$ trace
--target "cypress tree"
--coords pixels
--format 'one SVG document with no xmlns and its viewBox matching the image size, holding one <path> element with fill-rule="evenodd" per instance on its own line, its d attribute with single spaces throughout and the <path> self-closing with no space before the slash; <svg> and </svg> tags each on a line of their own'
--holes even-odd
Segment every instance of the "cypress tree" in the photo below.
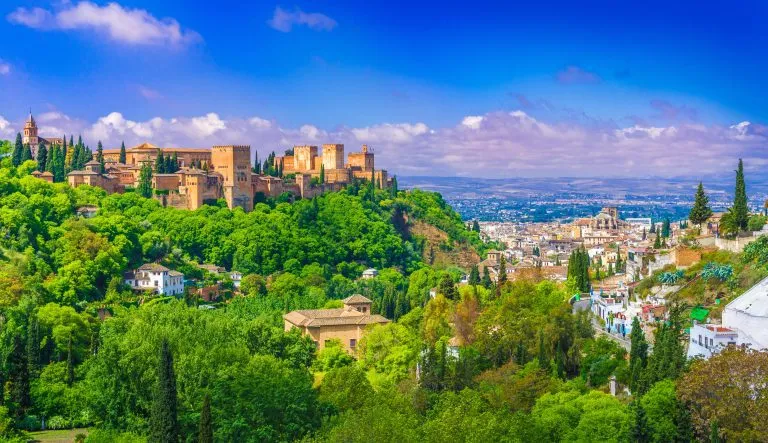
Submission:
<svg viewBox="0 0 768 443">
<path fill-rule="evenodd" d="M 21 161 L 22 163 L 28 160 L 32 160 L 33 158 L 30 145 L 29 144 L 25 144 L 23 148 Z"/>
<path fill-rule="evenodd" d="M 126 155 L 126 150 L 125 146 L 124 141 L 121 144 L 121 146 L 119 156 L 119 163 L 124 164 L 125 164 L 127 160 Z"/>
<path fill-rule="evenodd" d="M 472 225 L 472 231 L 480 233 L 480 226 L 478 220 L 474 219 Z"/>
<path fill-rule="evenodd" d="M 70 140 L 69 145 L 71 149 L 74 145 L 73 139 L 73 135 L 71 133 L 70 138 Z"/>
<path fill-rule="evenodd" d="M 41 172 L 46 171 L 46 161 L 48 154 L 48 150 L 45 144 L 40 144 L 38 148 L 36 159 L 37 165 L 37 170 Z"/>
<path fill-rule="evenodd" d="M 72 344 L 72 337 L 70 336 L 68 340 L 67 347 L 67 385 L 71 387 L 74 382 L 74 366 L 75 366 L 73 349 Z"/>
<path fill-rule="evenodd" d="M 51 147 L 48 153 L 45 167 L 45 171 L 49 172 L 53 174 L 54 170 L 55 159 L 57 155 L 57 152 L 60 148 L 56 145 Z"/>
<path fill-rule="evenodd" d="M 488 270 L 486 266 L 484 266 L 484 273 L 482 279 L 482 286 L 487 289 L 491 289 L 490 288 L 492 284 Z"/>
<path fill-rule="evenodd" d="M 179 439 L 179 427 L 177 419 L 177 396 L 175 375 L 173 365 L 173 358 L 167 340 L 163 340 L 160 349 L 160 356 L 158 364 L 158 385 L 156 386 L 150 420 L 149 441 L 160 443 L 177 443 Z"/>
<path fill-rule="evenodd" d="M 207 393 L 204 397 L 202 409 L 200 418 L 199 435 L 198 439 L 199 443 L 213 443 L 213 436 L 212 421 L 210 405 L 210 397 Z"/>
<path fill-rule="evenodd" d="M 746 230 L 749 216 L 746 189 L 743 170 L 743 163 L 741 159 L 739 159 L 738 167 L 736 173 L 736 182 L 735 187 L 734 202 L 732 210 L 736 223 L 740 230 Z"/>
<path fill-rule="evenodd" d="M 656 233 L 656 226 L 655 222 L 652 221 L 651 223 L 651 227 L 650 228 L 649 233 Z"/>
<path fill-rule="evenodd" d="M 397 177 L 393 175 L 391 189 L 392 197 L 396 197 L 398 193 L 398 186 Z"/>
<path fill-rule="evenodd" d="M 642 374 L 646 367 L 647 361 L 648 345 L 637 315 L 633 320 L 630 336 L 630 343 L 631 341 L 629 368 L 630 372 L 630 378 L 629 385 L 630 391 L 634 393 L 639 391 Z"/>
<path fill-rule="evenodd" d="M 10 392 L 12 401 L 17 405 L 16 414 L 17 417 L 22 417 L 31 405 L 30 392 L 30 388 L 29 367 L 24 345 L 22 342 L 21 335 L 17 334 L 14 338 L 14 346 L 9 359 L 9 380 L 11 384 Z"/>
<path fill-rule="evenodd" d="M 96 159 L 100 164 L 100 171 L 102 174 L 106 171 L 105 166 L 105 162 L 103 154 L 103 146 L 100 140 L 99 140 L 97 144 L 97 152 Z"/>
<path fill-rule="evenodd" d="M 140 195 L 146 198 L 151 198 L 153 193 L 152 182 L 152 168 L 149 163 L 145 163 L 142 167 L 140 173 L 139 180 L 138 191 Z"/>
<path fill-rule="evenodd" d="M 506 259 L 504 253 L 502 253 L 501 256 L 500 260 L 499 265 L 498 284 L 502 285 L 506 283 L 508 278 L 507 276 L 506 265 Z"/>
<path fill-rule="evenodd" d="M 469 274 L 468 281 L 469 284 L 474 286 L 479 284 L 480 283 L 480 279 L 479 272 L 477 265 L 473 265 L 471 269 Z"/>
<path fill-rule="evenodd" d="M 53 171 L 54 177 L 54 182 L 64 182 L 66 175 L 65 173 L 64 156 L 63 152 L 57 150 L 57 154 L 55 159 Z"/>
<path fill-rule="evenodd" d="M 319 180 L 320 184 L 324 184 L 325 182 L 325 171 L 324 166 L 322 163 L 321 165 L 319 177 Z"/>
<path fill-rule="evenodd" d="M 177 172 L 179 170 L 179 166 L 178 157 L 176 152 L 174 152 L 172 156 L 171 163 L 171 170 L 167 172 L 173 173 Z"/>
<path fill-rule="evenodd" d="M 702 182 L 700 182 L 696 191 L 694 203 L 689 215 L 689 218 L 691 222 L 699 226 L 710 218 L 712 214 L 712 211 L 709 205 L 709 201 L 704 189 Z"/>
<path fill-rule="evenodd" d="M 549 373 L 551 369 L 550 366 L 550 359 L 549 354 L 547 351 L 543 330 L 539 331 L 538 359 L 539 366 L 544 372 Z"/>
<path fill-rule="evenodd" d="M 630 411 L 632 414 L 632 418 L 630 433 L 630 441 L 634 443 L 645 443 L 651 441 L 649 433 L 647 418 L 645 411 L 637 399 L 636 399 L 630 403 Z"/>
<path fill-rule="evenodd" d="M 165 164 L 164 159 L 163 152 L 160 150 L 158 150 L 155 162 L 155 171 L 153 171 L 157 174 L 161 174 L 164 173 Z"/>
<path fill-rule="evenodd" d="M 20 133 L 17 133 L 16 141 L 15 142 L 14 149 L 12 153 L 12 165 L 17 168 L 22 162 L 22 158 L 23 154 L 24 146 L 22 142 L 22 137 Z"/>
<path fill-rule="evenodd" d="M 661 236 L 660 234 L 656 234 L 654 243 L 653 248 L 656 249 L 661 249 L 662 245 L 661 240 Z"/>
<path fill-rule="evenodd" d="M 172 159 L 171 156 L 165 156 L 164 163 L 164 173 L 169 173 L 174 172 L 173 169 Z"/>
<path fill-rule="evenodd" d="M 670 222 L 669 218 L 666 218 L 663 223 L 662 226 L 662 232 L 661 234 L 663 238 L 669 238 L 670 236 L 671 229 Z"/>
</svg>

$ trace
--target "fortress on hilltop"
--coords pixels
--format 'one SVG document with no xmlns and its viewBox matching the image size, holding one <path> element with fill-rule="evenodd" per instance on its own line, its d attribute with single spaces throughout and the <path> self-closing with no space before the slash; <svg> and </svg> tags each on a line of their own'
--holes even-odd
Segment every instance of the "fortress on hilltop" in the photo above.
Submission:
<svg viewBox="0 0 768 443">
<path fill-rule="evenodd" d="M 320 155 L 317 146 L 295 146 L 290 151 L 294 154 L 275 157 L 272 170 L 279 171 L 273 175 L 262 174 L 252 167 L 252 154 L 250 145 L 219 145 L 208 148 L 192 148 L 159 147 L 147 142 L 126 149 L 103 149 L 104 165 L 95 159 L 85 164 L 83 169 L 67 173 L 67 182 L 74 187 L 82 185 L 98 186 L 110 193 L 121 193 L 139 187 L 141 169 L 146 165 L 153 166 L 152 183 L 154 197 L 165 206 L 194 210 L 205 204 L 224 198 L 229 208 L 240 207 L 250 212 L 256 202 L 268 197 L 274 198 L 286 193 L 302 198 L 309 198 L 322 193 L 339 189 L 355 180 L 370 180 L 383 189 L 390 184 L 386 171 L 374 169 L 374 155 L 365 144 L 359 153 L 350 153 L 345 164 L 344 144 L 324 144 Z M 63 146 L 64 139 L 55 138 L 45 139 L 38 136 L 35 121 L 30 112 L 24 131 L 24 141 L 36 150 L 39 145 Z M 48 172 L 34 172 L 36 177 L 53 182 L 53 175 Z M 161 170 L 155 164 L 169 165 Z"/>
</svg>

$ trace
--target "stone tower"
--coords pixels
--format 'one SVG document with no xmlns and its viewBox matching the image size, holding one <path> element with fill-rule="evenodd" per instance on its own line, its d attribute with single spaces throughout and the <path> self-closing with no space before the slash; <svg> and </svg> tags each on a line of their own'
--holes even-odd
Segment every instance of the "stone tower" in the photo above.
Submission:
<svg viewBox="0 0 768 443">
<path fill-rule="evenodd" d="M 23 136 L 22 140 L 24 144 L 28 144 L 32 152 L 33 159 L 34 157 L 35 159 L 39 143 L 38 132 L 38 128 L 30 110 L 29 116 L 25 123 L 23 131 Z"/>
<path fill-rule="evenodd" d="M 308 172 L 313 170 L 314 165 L 318 150 L 317 146 L 304 145 L 302 146 L 294 146 L 294 168 L 295 172 Z"/>
<path fill-rule="evenodd" d="M 344 144 L 323 144 L 322 157 L 322 162 L 323 166 L 326 171 L 341 169 L 344 167 Z"/>
<path fill-rule="evenodd" d="M 250 146 L 213 146 L 211 156 L 211 165 L 214 171 L 222 175 L 223 179 L 222 186 L 224 197 L 230 209 L 237 206 L 241 207 L 246 211 L 251 211 L 253 208 L 253 195 L 251 173 L 251 154 Z"/>
</svg>

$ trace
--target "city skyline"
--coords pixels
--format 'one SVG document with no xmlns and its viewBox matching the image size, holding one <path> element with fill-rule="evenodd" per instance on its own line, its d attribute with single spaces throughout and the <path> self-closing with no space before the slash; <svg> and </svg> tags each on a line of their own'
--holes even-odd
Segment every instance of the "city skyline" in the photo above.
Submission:
<svg viewBox="0 0 768 443">
<path fill-rule="evenodd" d="M 0 52 L 0 138 L 13 138 L 32 107 L 43 136 L 81 133 L 93 148 L 99 139 L 108 147 L 148 142 L 164 146 L 203 147 L 226 143 L 251 143 L 261 156 L 298 144 L 345 143 L 350 150 L 369 143 L 383 167 L 401 175 L 512 176 L 668 176 L 729 173 L 737 157 L 744 157 L 747 170 L 764 168 L 768 162 L 765 150 L 768 93 L 758 87 L 766 71 L 765 44 L 768 33 L 758 25 L 766 16 L 766 7 L 754 1 L 714 14 L 710 5 L 662 5 L 619 9 L 596 3 L 582 9 L 552 2 L 549 8 L 483 3 L 472 5 L 346 5 L 333 3 L 237 5 L 184 8 L 179 1 L 59 2 L 21 0 L 4 4 L 0 13 L 15 41 Z"/>
</svg>

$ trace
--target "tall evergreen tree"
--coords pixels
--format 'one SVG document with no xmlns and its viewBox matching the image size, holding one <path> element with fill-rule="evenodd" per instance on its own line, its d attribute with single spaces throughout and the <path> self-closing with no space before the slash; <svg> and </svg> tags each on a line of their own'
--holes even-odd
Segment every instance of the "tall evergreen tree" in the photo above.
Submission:
<svg viewBox="0 0 768 443">
<path fill-rule="evenodd" d="M 473 265 L 471 269 L 469 274 L 468 281 L 469 284 L 474 286 L 480 284 L 480 280 L 479 271 L 477 265 Z"/>
<path fill-rule="evenodd" d="M 745 182 L 743 170 L 743 164 L 742 159 L 739 159 L 738 167 L 736 173 L 736 178 L 734 200 L 732 210 L 735 221 L 741 231 L 746 230 L 749 216 L 749 213 Z"/>
<path fill-rule="evenodd" d="M 668 238 L 670 237 L 671 227 L 669 218 L 666 218 L 663 223 L 662 226 L 661 236 L 664 238 Z"/>
<path fill-rule="evenodd" d="M 22 163 L 22 159 L 24 147 L 21 134 L 17 133 L 14 149 L 12 153 L 12 166 L 17 167 Z"/>
<path fill-rule="evenodd" d="M 125 146 L 124 141 L 122 141 L 119 156 L 119 163 L 124 164 L 126 163 L 127 159 L 126 154 L 126 150 Z"/>
<path fill-rule="evenodd" d="M 106 172 L 104 156 L 103 155 L 103 146 L 101 141 L 99 140 L 97 144 L 97 152 L 96 159 L 100 164 L 100 171 L 102 174 Z"/>
<path fill-rule="evenodd" d="M 53 145 L 49 151 L 46 160 L 45 171 L 50 172 L 52 175 L 54 172 L 55 159 L 57 155 L 57 151 L 60 149 L 58 145 Z"/>
<path fill-rule="evenodd" d="M 58 150 L 57 149 L 56 154 L 54 161 L 53 170 L 52 172 L 54 176 L 54 182 L 63 182 L 66 176 L 65 172 L 64 157 L 64 153 Z"/>
<path fill-rule="evenodd" d="M 31 148 L 29 144 L 24 144 L 21 161 L 22 163 L 26 161 L 34 159 L 33 158 Z"/>
<path fill-rule="evenodd" d="M 396 197 L 398 193 L 398 186 L 397 177 L 395 176 L 392 177 L 391 191 L 392 197 Z"/>
<path fill-rule="evenodd" d="M 8 363 L 9 371 L 10 392 L 11 400 L 15 403 L 16 409 L 16 416 L 20 418 L 24 415 L 31 405 L 29 367 L 25 347 L 20 334 L 17 334 L 14 338 L 13 345 L 13 349 L 10 354 Z"/>
<path fill-rule="evenodd" d="M 659 232 L 658 234 L 656 234 L 653 247 L 655 249 L 660 249 L 662 248 L 661 235 Z"/>
<path fill-rule="evenodd" d="M 199 432 L 198 443 L 213 443 L 213 433 L 211 412 L 210 405 L 210 397 L 207 393 L 204 397 L 200 418 Z"/>
<path fill-rule="evenodd" d="M 502 251 L 499 264 L 498 283 L 500 285 L 504 285 L 507 281 L 508 280 L 506 267 L 506 260 L 505 255 Z"/>
<path fill-rule="evenodd" d="M 37 165 L 37 170 L 41 172 L 46 171 L 46 162 L 48 154 L 48 150 L 45 144 L 40 144 L 38 148 L 36 159 Z"/>
<path fill-rule="evenodd" d="M 650 233 L 652 234 L 656 233 L 656 224 L 652 219 L 651 224 L 651 226 L 649 232 Z"/>
<path fill-rule="evenodd" d="M 164 173 L 170 173 L 175 172 L 173 169 L 173 164 L 171 156 L 165 156 L 164 161 Z"/>
<path fill-rule="evenodd" d="M 630 375 L 629 388 L 632 393 L 639 391 L 642 376 L 647 364 L 648 346 L 644 333 L 639 322 L 639 319 L 636 315 L 632 323 L 632 329 L 630 335 L 630 343 L 631 341 L 629 368 Z"/>
<path fill-rule="evenodd" d="M 323 164 L 321 164 L 320 172 L 319 176 L 319 180 L 320 184 L 324 184 L 325 182 L 325 169 Z"/>
<path fill-rule="evenodd" d="M 472 223 L 472 231 L 480 233 L 480 226 L 478 220 L 474 219 Z"/>
<path fill-rule="evenodd" d="M 161 174 L 164 173 L 165 163 L 163 153 L 162 151 L 158 149 L 156 158 L 155 163 L 155 168 L 154 172 L 157 174 Z"/>
<path fill-rule="evenodd" d="M 549 373 L 551 368 L 550 363 L 551 360 L 549 356 L 548 348 L 546 344 L 543 330 L 539 330 L 539 334 L 538 357 L 537 356 L 539 366 L 544 372 Z"/>
<path fill-rule="evenodd" d="M 149 441 L 161 443 L 177 443 L 179 439 L 179 427 L 177 415 L 177 395 L 175 374 L 173 366 L 173 358 L 167 340 L 163 340 L 160 349 L 157 376 L 158 383 L 155 390 L 150 420 Z"/>
<path fill-rule="evenodd" d="M 140 195 L 146 198 L 151 198 L 153 193 L 152 180 L 152 168 L 149 163 L 145 163 L 140 170 L 139 183 L 137 191 Z"/>
<path fill-rule="evenodd" d="M 174 152 L 171 159 L 171 170 L 167 172 L 173 173 L 177 172 L 179 169 L 179 163 L 178 159 L 177 152 Z"/>
<path fill-rule="evenodd" d="M 646 413 L 644 409 L 637 398 L 630 403 L 629 408 L 632 415 L 631 419 L 630 436 L 630 441 L 634 443 L 646 443 L 651 441 L 651 438 L 648 425 Z"/>
<path fill-rule="evenodd" d="M 482 282 L 482 286 L 487 289 L 491 289 L 492 282 L 490 278 L 489 272 L 486 266 L 484 266 L 483 271 L 484 269 L 483 274 L 481 282 Z"/>
</svg>

